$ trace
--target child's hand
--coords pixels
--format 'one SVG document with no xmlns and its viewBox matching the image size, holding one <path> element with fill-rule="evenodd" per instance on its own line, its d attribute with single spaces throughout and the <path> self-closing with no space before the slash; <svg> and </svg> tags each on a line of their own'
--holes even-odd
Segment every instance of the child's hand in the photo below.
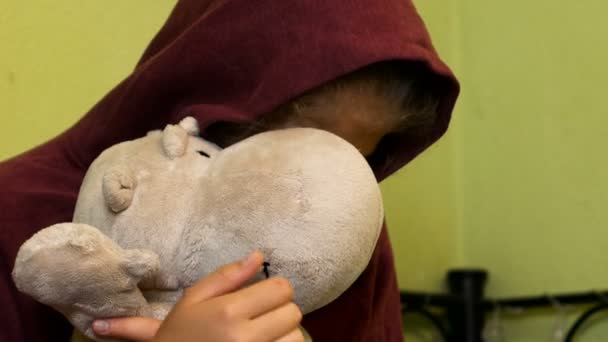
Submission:
<svg viewBox="0 0 608 342">
<path fill-rule="evenodd" d="M 304 341 L 303 336 L 298 328 L 302 315 L 298 307 L 292 302 L 293 290 L 287 280 L 282 278 L 271 278 L 232 293 L 259 271 L 263 262 L 263 256 L 256 251 L 245 260 L 227 265 L 203 279 L 185 291 L 183 296 L 164 321 L 140 317 L 113 319 L 94 322 L 93 329 L 99 336 L 121 338 L 137 341 L 163 342 L 168 341 L 239 341 Z"/>
</svg>

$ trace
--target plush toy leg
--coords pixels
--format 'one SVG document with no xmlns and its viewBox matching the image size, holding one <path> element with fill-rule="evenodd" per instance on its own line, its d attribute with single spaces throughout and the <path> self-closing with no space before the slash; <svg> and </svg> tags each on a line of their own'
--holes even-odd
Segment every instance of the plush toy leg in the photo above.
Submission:
<svg viewBox="0 0 608 342">
<path fill-rule="evenodd" d="M 86 224 L 64 223 L 52 226 L 40 231 L 22 245 L 17 256 L 13 273 L 13 278 L 18 289 L 39 301 L 54 308 L 66 316 L 76 328 L 89 337 L 96 338 L 89 327 L 95 318 L 129 316 L 145 314 L 148 303 L 137 286 L 142 278 L 153 277 L 159 267 L 159 257 L 150 251 L 136 250 L 124 250 L 97 229 Z"/>
</svg>

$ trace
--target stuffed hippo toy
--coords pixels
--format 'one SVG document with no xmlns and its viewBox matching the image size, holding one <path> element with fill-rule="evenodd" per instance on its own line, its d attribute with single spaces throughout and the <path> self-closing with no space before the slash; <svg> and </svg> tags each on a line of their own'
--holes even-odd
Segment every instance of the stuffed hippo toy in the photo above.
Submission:
<svg viewBox="0 0 608 342">
<path fill-rule="evenodd" d="M 277 275 L 287 278 L 295 289 L 294 301 L 305 314 L 324 306 L 338 297 L 358 278 L 369 262 L 382 226 L 383 210 L 381 195 L 374 175 L 363 156 L 351 145 L 336 135 L 312 128 L 295 128 L 265 132 L 223 149 L 199 137 L 197 121 L 189 117 L 174 125 L 169 125 L 162 131 L 154 131 L 142 138 L 117 144 L 104 151 L 90 166 L 81 186 L 72 222 L 53 225 L 38 232 L 21 246 L 15 262 L 13 278 L 19 290 L 62 313 L 79 330 L 89 337 L 98 340 L 90 327 L 93 320 L 99 318 L 140 315 L 163 319 L 187 287 L 223 265 L 244 257 L 257 248 L 263 253 L 267 266 L 251 282 Z"/>
</svg>

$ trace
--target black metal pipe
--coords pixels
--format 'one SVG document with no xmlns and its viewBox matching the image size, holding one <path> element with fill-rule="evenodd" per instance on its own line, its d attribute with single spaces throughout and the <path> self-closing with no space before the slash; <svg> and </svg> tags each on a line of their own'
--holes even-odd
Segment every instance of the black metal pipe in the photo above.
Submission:
<svg viewBox="0 0 608 342">
<path fill-rule="evenodd" d="M 462 305 L 448 305 L 446 311 L 448 320 L 450 323 L 450 342 L 482 342 L 482 331 L 484 323 L 484 309 L 483 304 L 484 288 L 487 277 L 487 272 L 483 270 L 452 270 L 448 272 L 448 279 L 449 290 L 452 295 L 462 298 Z"/>
<path fill-rule="evenodd" d="M 415 311 L 429 307 L 442 308 L 446 317 L 449 330 L 448 342 L 482 342 L 481 336 L 484 323 L 484 313 L 499 307 L 528 308 L 539 308 L 567 304 L 580 304 L 599 303 L 603 307 L 608 307 L 608 291 L 591 291 L 579 293 L 571 293 L 555 295 L 545 294 L 546 295 L 509 298 L 492 300 L 484 299 L 484 287 L 488 274 L 483 270 L 453 270 L 448 273 L 449 294 L 435 294 L 412 291 L 401 291 L 401 301 L 406 310 Z M 573 327 L 572 331 L 575 331 L 577 327 Z"/>
<path fill-rule="evenodd" d="M 486 300 L 484 304 L 486 310 L 490 310 L 496 306 L 521 308 L 546 307 L 552 306 L 557 303 L 562 304 L 584 304 L 601 302 L 608 303 L 608 291 L 588 291 L 590 292 L 563 294 L 559 295 L 548 295 L 513 298 L 501 299 L 493 301 Z"/>
<path fill-rule="evenodd" d="M 537 296 L 506 298 L 493 300 L 487 299 L 483 300 L 483 304 L 484 310 L 488 311 L 492 310 L 497 306 L 503 307 L 526 308 L 539 308 L 552 306 L 556 303 L 563 304 L 589 304 L 601 302 L 608 304 L 608 291 L 590 291 L 579 293 L 575 293 L 555 295 L 549 295 L 549 294 Z M 422 307 L 428 306 L 433 307 L 446 308 L 452 305 L 462 305 L 463 299 L 458 296 L 442 294 L 434 294 L 416 291 L 401 291 L 401 302 L 409 306 Z"/>
<path fill-rule="evenodd" d="M 411 291 L 401 291 L 400 295 L 401 303 L 408 307 L 432 307 L 445 308 L 451 305 L 462 305 L 463 301 L 462 298 L 455 296 L 447 294 L 432 294 L 423 292 Z"/>
</svg>

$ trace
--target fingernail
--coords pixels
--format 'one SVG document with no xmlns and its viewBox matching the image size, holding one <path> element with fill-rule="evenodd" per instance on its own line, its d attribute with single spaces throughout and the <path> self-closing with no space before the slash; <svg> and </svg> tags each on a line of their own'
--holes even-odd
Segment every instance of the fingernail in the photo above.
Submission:
<svg viewBox="0 0 608 342">
<path fill-rule="evenodd" d="M 243 260 L 241 264 L 242 267 L 245 267 L 250 265 L 256 261 L 256 251 L 255 251 L 250 254 L 244 259 Z"/>
<path fill-rule="evenodd" d="M 100 334 L 107 334 L 109 331 L 109 322 L 104 320 L 97 320 L 93 322 L 92 326 L 95 333 Z"/>
</svg>

